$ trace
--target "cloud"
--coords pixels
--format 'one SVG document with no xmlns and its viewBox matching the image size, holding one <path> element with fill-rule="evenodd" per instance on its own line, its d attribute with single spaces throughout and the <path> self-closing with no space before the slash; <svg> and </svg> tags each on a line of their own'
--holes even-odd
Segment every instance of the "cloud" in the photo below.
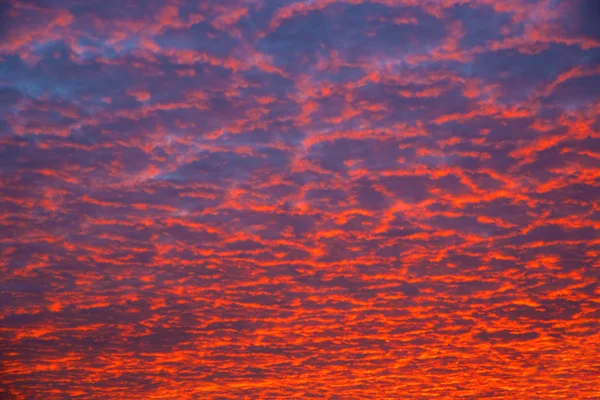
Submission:
<svg viewBox="0 0 600 400">
<path fill-rule="evenodd" d="M 590 1 L 559 2 L 543 0 L 472 1 L 352 0 L 287 1 L 229 0 L 223 2 L 170 0 L 87 2 L 13 1 L 0 6 L 0 335 L 3 353 L 0 397 L 31 398 L 312 398 L 377 399 L 382 398 L 595 398 L 597 390 L 598 246 L 600 60 L 596 2 Z"/>
</svg>

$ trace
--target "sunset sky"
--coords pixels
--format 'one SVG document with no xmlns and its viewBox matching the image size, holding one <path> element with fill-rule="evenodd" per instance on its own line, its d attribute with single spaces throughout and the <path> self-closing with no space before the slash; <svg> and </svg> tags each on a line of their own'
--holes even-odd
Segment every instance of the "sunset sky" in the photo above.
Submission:
<svg viewBox="0 0 600 400">
<path fill-rule="evenodd" d="M 358 399 L 458 399 L 599 400 L 600 391 L 600 0 L 5 0 L 0 7 L 0 399 Z"/>
</svg>

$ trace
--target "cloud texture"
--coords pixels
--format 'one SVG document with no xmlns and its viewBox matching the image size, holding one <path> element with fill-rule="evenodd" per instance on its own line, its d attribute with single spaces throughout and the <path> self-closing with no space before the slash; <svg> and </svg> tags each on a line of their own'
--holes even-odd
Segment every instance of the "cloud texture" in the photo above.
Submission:
<svg viewBox="0 0 600 400">
<path fill-rule="evenodd" d="M 598 399 L 600 362 L 600 12 L 595 1 L 515 0 L 311 0 L 137 1 L 12 0 L 0 8 L 0 398 L 31 399 Z"/>
</svg>

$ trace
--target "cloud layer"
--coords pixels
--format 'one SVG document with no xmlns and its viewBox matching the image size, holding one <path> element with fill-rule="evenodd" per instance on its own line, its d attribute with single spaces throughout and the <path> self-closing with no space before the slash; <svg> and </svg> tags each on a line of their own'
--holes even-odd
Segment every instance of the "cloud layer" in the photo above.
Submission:
<svg viewBox="0 0 600 400">
<path fill-rule="evenodd" d="M 600 375 L 600 12 L 595 1 L 495 0 L 324 0 L 126 1 L 16 0 L 2 4 L 0 15 L 0 395 L 20 399 L 400 399 L 597 399 Z"/>
</svg>

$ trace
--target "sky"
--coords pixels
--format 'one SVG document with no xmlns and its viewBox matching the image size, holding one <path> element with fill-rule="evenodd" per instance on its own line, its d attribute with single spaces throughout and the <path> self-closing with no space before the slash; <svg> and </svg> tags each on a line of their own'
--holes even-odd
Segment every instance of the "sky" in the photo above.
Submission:
<svg viewBox="0 0 600 400">
<path fill-rule="evenodd" d="M 0 3 L 0 399 L 600 399 L 600 2 L 593 0 L 197 0 L 10 0 Z"/>
</svg>

